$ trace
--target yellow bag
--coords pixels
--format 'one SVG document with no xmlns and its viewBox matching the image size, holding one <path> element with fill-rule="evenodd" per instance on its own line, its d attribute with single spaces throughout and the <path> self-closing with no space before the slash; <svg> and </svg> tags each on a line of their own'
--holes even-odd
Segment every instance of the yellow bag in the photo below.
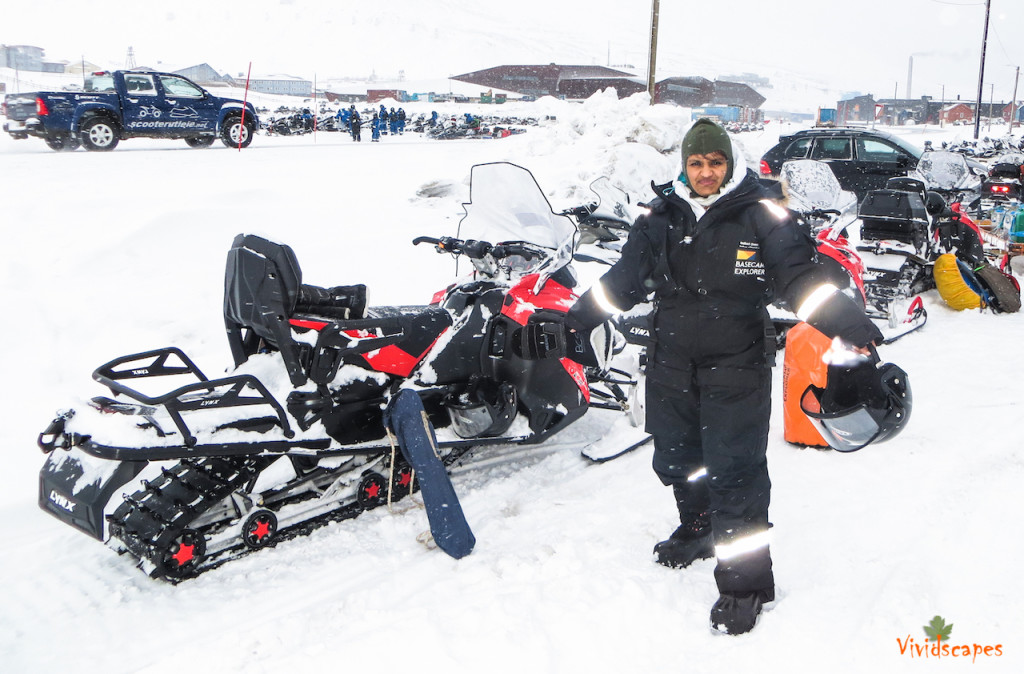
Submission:
<svg viewBox="0 0 1024 674">
<path fill-rule="evenodd" d="M 981 309 L 985 304 L 980 289 L 973 285 L 973 279 L 963 273 L 954 254 L 948 253 L 939 256 L 934 263 L 933 274 L 938 292 L 948 306 L 958 311 L 969 309 Z"/>
</svg>

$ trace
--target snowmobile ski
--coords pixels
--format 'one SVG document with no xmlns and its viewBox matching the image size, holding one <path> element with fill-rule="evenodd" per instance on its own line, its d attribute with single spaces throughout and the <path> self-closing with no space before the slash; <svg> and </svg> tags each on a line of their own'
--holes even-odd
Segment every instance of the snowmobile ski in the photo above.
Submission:
<svg viewBox="0 0 1024 674">
<path fill-rule="evenodd" d="M 416 472 L 434 541 L 445 553 L 458 560 L 471 553 L 475 545 L 475 538 L 467 521 L 445 466 L 440 457 L 436 435 L 418 394 L 407 389 L 398 393 L 391 401 L 385 413 L 385 426 L 396 436 L 403 455 Z"/>
</svg>

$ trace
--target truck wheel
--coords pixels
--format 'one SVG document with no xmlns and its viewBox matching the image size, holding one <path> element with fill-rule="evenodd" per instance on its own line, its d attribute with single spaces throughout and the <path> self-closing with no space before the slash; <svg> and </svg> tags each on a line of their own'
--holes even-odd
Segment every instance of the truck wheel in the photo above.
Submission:
<svg viewBox="0 0 1024 674">
<path fill-rule="evenodd" d="M 54 136 L 47 136 L 45 139 L 46 144 L 52 149 L 56 151 L 72 151 L 78 148 L 80 145 L 78 138 L 69 133 L 62 133 Z"/>
<path fill-rule="evenodd" d="M 95 151 L 108 151 L 114 149 L 119 142 L 118 131 L 114 123 L 103 117 L 98 117 L 89 120 L 82 124 L 79 137 L 82 145 L 86 150 Z"/>
<path fill-rule="evenodd" d="M 228 147 L 239 148 L 239 138 L 241 134 L 241 147 L 248 147 L 252 140 L 255 129 L 255 125 L 249 116 L 246 116 L 244 126 L 241 122 L 241 116 L 233 116 L 226 119 L 221 130 L 221 140 Z"/>
<path fill-rule="evenodd" d="M 200 136 L 196 137 L 185 138 L 186 144 L 193 148 L 203 148 L 211 146 L 217 138 L 214 136 Z"/>
</svg>

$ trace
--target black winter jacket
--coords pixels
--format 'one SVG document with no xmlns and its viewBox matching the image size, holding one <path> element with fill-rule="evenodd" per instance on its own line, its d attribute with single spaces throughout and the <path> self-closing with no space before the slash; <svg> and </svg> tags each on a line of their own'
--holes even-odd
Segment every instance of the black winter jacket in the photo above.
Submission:
<svg viewBox="0 0 1024 674">
<path fill-rule="evenodd" d="M 783 196 L 776 183 L 765 184 L 749 171 L 737 186 L 711 205 L 698 222 L 689 203 L 675 194 L 671 183 L 653 187 L 658 196 L 649 204 L 650 212 L 637 219 L 622 250 L 621 258 L 599 281 L 606 296 L 618 309 L 627 310 L 654 295 L 655 346 L 648 375 L 671 384 L 694 370 L 720 367 L 748 369 L 768 366 L 775 345 L 766 340 L 771 323 L 765 307 L 775 299 L 795 310 L 815 288 L 828 280 L 827 271 L 817 263 L 814 242 L 774 200 Z M 820 313 L 825 321 L 809 321 L 830 336 L 840 336 L 860 347 L 880 338 L 880 333 L 854 302 L 837 292 L 829 310 Z M 574 306 L 569 317 L 589 329 L 609 317 L 589 290 Z"/>
</svg>

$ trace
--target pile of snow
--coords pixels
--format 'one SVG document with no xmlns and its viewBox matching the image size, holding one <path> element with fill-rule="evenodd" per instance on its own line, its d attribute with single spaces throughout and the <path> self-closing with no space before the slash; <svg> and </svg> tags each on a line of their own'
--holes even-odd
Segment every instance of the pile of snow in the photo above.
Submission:
<svg viewBox="0 0 1024 674">
<path fill-rule="evenodd" d="M 769 452 L 773 488 L 773 554 L 781 600 L 750 635 L 734 638 L 711 635 L 707 613 L 717 595 L 710 560 L 676 572 L 652 563 L 650 548 L 677 524 L 671 494 L 651 473 L 649 447 L 603 465 L 587 465 L 572 445 L 592 441 L 600 432 L 599 416 L 585 418 L 532 457 L 456 475 L 455 484 L 479 544 L 473 554 L 457 562 L 416 542 L 427 526 L 424 512 L 408 500 L 243 558 L 176 587 L 151 581 L 123 558 L 38 510 L 36 435 L 68 399 L 104 393 L 88 378 L 92 368 L 116 356 L 175 343 L 212 376 L 230 363 L 220 312 L 225 254 L 235 233 L 247 230 L 293 246 L 308 282 L 324 285 L 366 282 L 376 304 L 420 303 L 453 279 L 450 259 L 409 243 L 414 236 L 455 233 L 472 164 L 511 160 L 532 170 L 557 210 L 574 204 L 599 174 L 640 200 L 650 198 L 647 182 L 668 180 L 679 170 L 678 141 L 689 117 L 682 110 L 599 96 L 580 106 L 540 100 L 550 119 L 523 134 L 499 140 L 432 141 L 413 134 L 357 144 L 342 134 L 257 138 L 248 150 L 189 149 L 180 141 L 129 140 L 110 153 L 53 153 L 41 141 L 0 139 L 0 211 L 6 224 L 0 295 L 7 319 L 0 340 L 3 469 L 0 473 L 0 527 L 8 546 L 1 572 L 0 659 L 8 671 L 178 672 L 184 667 L 247 672 L 395 667 L 441 671 L 537 672 L 718 671 L 745 668 L 897 671 L 932 664 L 910 644 L 926 645 L 922 627 L 938 614 L 954 626 L 947 645 L 1001 646 L 1000 656 L 979 654 L 976 663 L 992 670 L 1020 671 L 1024 622 L 1016 605 L 1023 545 L 1015 519 L 1023 506 L 1024 461 L 1016 450 L 1023 362 L 1017 352 L 1024 316 L 953 312 L 933 293 L 925 294 L 929 325 L 882 352 L 911 375 L 915 404 L 910 425 L 896 440 L 849 455 L 793 448 L 782 441 L 781 368 L 776 369 L 776 403 Z M 775 142 L 779 128 L 741 137 L 753 159 Z M 917 127 L 913 142 L 948 140 L 952 133 Z M 429 196 L 416 196 L 428 185 L 449 185 Z"/>
</svg>

